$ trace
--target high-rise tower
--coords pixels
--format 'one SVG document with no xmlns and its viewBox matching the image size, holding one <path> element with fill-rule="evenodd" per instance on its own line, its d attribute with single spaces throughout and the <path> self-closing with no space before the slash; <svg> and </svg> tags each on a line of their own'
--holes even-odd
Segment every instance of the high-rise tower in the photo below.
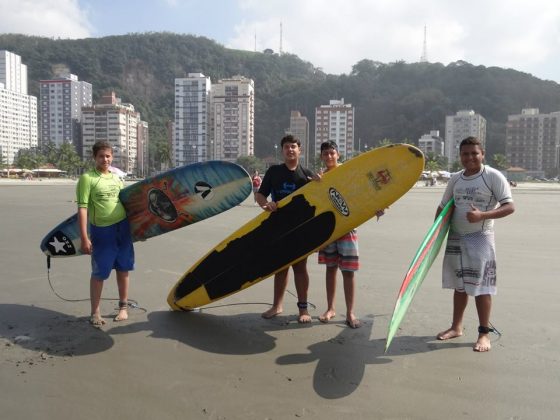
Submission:
<svg viewBox="0 0 560 420">
<path fill-rule="evenodd" d="M 124 103 L 112 92 L 106 92 L 98 102 L 91 107 L 82 108 L 83 146 L 82 154 L 85 158 L 90 156 L 93 144 L 97 141 L 102 140 L 108 141 L 114 148 L 114 155 L 113 162 L 116 167 L 128 173 L 139 174 L 138 168 L 140 167 L 139 154 L 143 159 L 143 153 L 138 151 L 144 146 L 145 137 L 139 146 L 138 135 L 138 126 L 143 123 L 139 114 L 132 104 Z"/>
<path fill-rule="evenodd" d="M 201 73 L 189 73 L 187 77 L 175 79 L 175 117 L 174 140 L 172 144 L 172 159 L 174 167 L 207 160 L 209 138 L 209 119 L 211 82 L 210 78 Z"/>
<path fill-rule="evenodd" d="M 12 164 L 16 155 L 20 149 L 29 149 L 38 145 L 37 119 L 37 97 L 27 95 L 27 66 L 21 63 L 21 57 L 6 50 L 0 50 L 0 163 L 7 164 Z"/>
<path fill-rule="evenodd" d="M 290 134 L 300 139 L 301 145 L 301 151 L 300 158 L 305 167 L 309 167 L 310 161 L 309 156 L 310 152 L 309 147 L 309 122 L 307 117 L 303 116 L 300 111 L 292 110 L 290 116 L 290 125 L 289 129 L 285 130 L 286 134 Z M 315 152 L 312 149 L 311 153 Z"/>
<path fill-rule="evenodd" d="M 460 110 L 454 115 L 446 116 L 445 129 L 445 145 L 444 149 L 450 165 L 459 160 L 459 147 L 462 140 L 470 136 L 477 137 L 481 142 L 484 149 L 486 141 L 486 119 L 472 110 Z"/>
<path fill-rule="evenodd" d="M 328 140 L 332 140 L 337 143 L 340 155 L 345 159 L 353 158 L 354 150 L 354 144 L 355 110 L 351 104 L 345 104 L 343 98 L 339 100 L 330 100 L 328 105 L 322 105 L 316 108 L 315 113 L 315 139 L 314 156 L 318 156 L 320 152 L 320 147 L 321 143 Z"/>
<path fill-rule="evenodd" d="M 520 167 L 528 171 L 528 175 L 540 177 L 554 177 L 560 175 L 560 112 L 554 112 L 547 114 L 541 114 L 537 108 L 522 109 L 521 114 L 509 115 L 506 125 L 506 139 L 505 152 L 508 162 L 515 167 Z"/>
<path fill-rule="evenodd" d="M 82 107 L 92 107 L 92 86 L 89 82 L 79 81 L 77 76 L 69 73 L 63 73 L 53 80 L 40 80 L 40 129 L 41 143 L 53 143 L 58 146 L 64 143 L 72 143 L 80 154 L 82 149 L 80 124 Z"/>
<path fill-rule="evenodd" d="M 234 162 L 241 156 L 254 156 L 254 107 L 255 103 L 254 80 L 238 75 L 227 79 L 223 79 L 212 85 L 211 96 L 211 108 L 212 134 L 209 147 L 209 159 L 219 159 Z"/>
</svg>

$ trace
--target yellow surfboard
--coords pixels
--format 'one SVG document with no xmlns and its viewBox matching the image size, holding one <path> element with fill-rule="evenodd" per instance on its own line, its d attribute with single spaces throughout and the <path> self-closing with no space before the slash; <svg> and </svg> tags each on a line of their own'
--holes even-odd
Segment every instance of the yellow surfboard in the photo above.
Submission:
<svg viewBox="0 0 560 420">
<path fill-rule="evenodd" d="M 379 211 L 388 207 L 408 191 L 419 178 L 424 166 L 423 153 L 412 145 L 396 144 L 371 150 L 348 161 L 324 175 L 320 181 L 312 181 L 279 202 L 278 210 L 272 213 L 264 211 L 225 239 L 203 257 L 183 275 L 169 293 L 167 300 L 173 310 L 189 310 L 203 306 L 247 288 L 304 258 L 318 249 L 337 239 L 371 218 Z"/>
</svg>

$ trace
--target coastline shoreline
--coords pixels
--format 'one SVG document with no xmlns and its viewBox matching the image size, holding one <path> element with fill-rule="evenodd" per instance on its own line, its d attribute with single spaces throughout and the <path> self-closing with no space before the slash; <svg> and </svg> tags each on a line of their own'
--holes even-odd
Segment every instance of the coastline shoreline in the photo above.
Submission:
<svg viewBox="0 0 560 420">
<path fill-rule="evenodd" d="M 45 186 L 68 185 L 74 185 L 77 183 L 77 179 L 59 178 L 37 178 L 33 180 L 0 178 L 0 186 L 6 185 L 9 186 Z M 560 190 L 560 182 L 518 182 L 515 187 L 511 187 L 513 192 L 517 190 Z M 424 181 L 419 180 L 411 189 L 439 190 L 445 188 L 446 184 L 440 183 L 433 186 L 426 186 Z M 138 181 L 125 181 L 125 185 L 131 185 Z"/>
</svg>

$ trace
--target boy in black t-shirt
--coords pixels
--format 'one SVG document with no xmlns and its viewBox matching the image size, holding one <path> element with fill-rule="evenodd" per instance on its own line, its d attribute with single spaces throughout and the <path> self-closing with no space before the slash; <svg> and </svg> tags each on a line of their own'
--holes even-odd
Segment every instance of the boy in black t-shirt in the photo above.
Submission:
<svg viewBox="0 0 560 420">
<path fill-rule="evenodd" d="M 299 164 L 299 159 L 301 151 L 301 144 L 299 138 L 287 134 L 281 141 L 282 154 L 285 163 L 271 166 L 266 172 L 259 190 L 255 195 L 257 203 L 266 211 L 273 212 L 277 210 L 277 202 L 289 195 L 317 176 Z M 298 298 L 297 305 L 299 310 L 298 323 L 311 323 L 311 318 L 308 312 L 307 296 L 309 283 L 309 278 L 307 270 L 307 257 L 291 266 L 294 273 L 294 280 Z M 274 298 L 272 307 L 262 314 L 263 318 L 270 319 L 283 312 L 283 298 L 288 282 L 288 267 L 274 275 Z M 271 195 L 271 202 L 266 198 Z"/>
</svg>

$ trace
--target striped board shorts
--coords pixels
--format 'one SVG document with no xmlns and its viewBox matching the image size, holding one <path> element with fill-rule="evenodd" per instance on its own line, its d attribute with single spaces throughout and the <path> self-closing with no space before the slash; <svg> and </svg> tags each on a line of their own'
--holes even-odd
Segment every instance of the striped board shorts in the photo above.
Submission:
<svg viewBox="0 0 560 420">
<path fill-rule="evenodd" d="M 488 295 L 496 295 L 497 291 L 496 284 L 496 261 L 494 232 L 477 232 L 464 235 L 458 235 L 450 230 L 444 257 L 442 275 L 442 283 L 443 287 L 466 293 L 470 296 Z"/>
<path fill-rule="evenodd" d="M 339 267 L 341 271 L 358 271 L 359 267 L 358 238 L 356 229 L 351 231 L 343 236 L 320 250 L 318 254 L 318 264 L 324 264 L 328 267 Z"/>
</svg>

